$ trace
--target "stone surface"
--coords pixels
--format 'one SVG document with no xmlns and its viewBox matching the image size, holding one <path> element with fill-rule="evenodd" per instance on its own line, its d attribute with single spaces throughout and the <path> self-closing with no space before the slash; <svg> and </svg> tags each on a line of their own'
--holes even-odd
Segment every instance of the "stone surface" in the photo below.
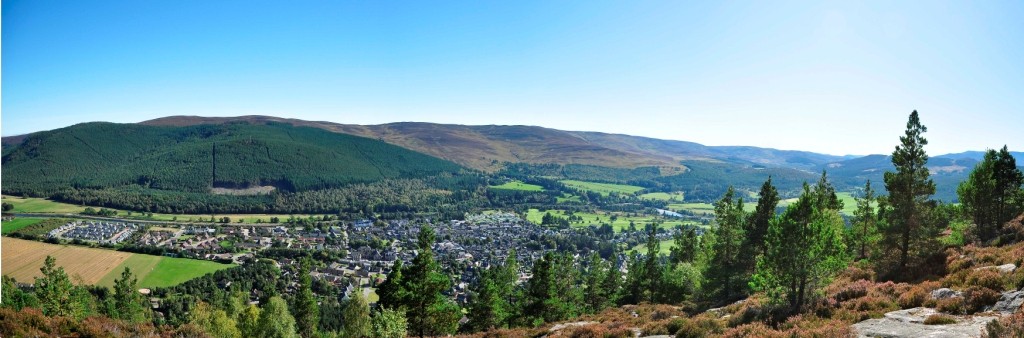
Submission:
<svg viewBox="0 0 1024 338">
<path fill-rule="evenodd" d="M 931 297 L 937 300 L 951 298 L 956 297 L 960 297 L 961 293 L 947 288 L 941 288 L 933 291 L 932 290 Z"/>
<path fill-rule="evenodd" d="M 957 323 L 945 325 L 926 325 L 922 323 L 929 316 L 939 312 L 930 308 L 914 308 L 887 313 L 884 318 L 867 320 L 853 325 L 858 337 L 888 337 L 892 338 L 929 337 L 957 338 L 978 337 L 988 322 L 996 319 L 998 317 L 982 316 L 955 316 Z"/>
<path fill-rule="evenodd" d="M 568 328 L 573 327 L 586 326 L 590 325 L 597 324 L 597 322 L 591 321 L 581 321 L 579 322 L 575 322 L 559 324 L 555 325 L 549 329 L 549 332 L 554 332 L 562 330 Z"/>
<path fill-rule="evenodd" d="M 1016 265 L 1011 263 L 1012 264 L 1005 264 L 997 266 L 988 266 L 976 268 L 975 270 L 979 270 L 990 269 L 996 270 L 1003 274 L 1011 273 L 1015 271 L 1018 267 Z"/>
<path fill-rule="evenodd" d="M 1005 314 L 1012 314 L 1020 310 L 1022 305 L 1024 305 L 1024 289 L 1016 291 L 1005 292 L 997 303 L 988 310 L 998 312 Z"/>
</svg>

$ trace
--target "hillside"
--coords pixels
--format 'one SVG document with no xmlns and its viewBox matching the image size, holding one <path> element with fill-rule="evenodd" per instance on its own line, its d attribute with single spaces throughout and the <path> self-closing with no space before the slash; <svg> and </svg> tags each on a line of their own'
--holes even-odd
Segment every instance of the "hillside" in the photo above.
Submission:
<svg viewBox="0 0 1024 338">
<path fill-rule="evenodd" d="M 213 188 L 241 189 L 257 187 L 287 191 L 300 191 L 330 188 L 358 182 L 371 182 L 392 178 L 413 178 L 461 170 L 456 164 L 372 139 L 330 132 L 321 129 L 272 123 L 258 125 L 240 124 L 205 125 L 180 127 L 103 123 L 87 123 L 50 131 L 31 134 L 19 145 L 5 152 L 3 159 L 3 193 L 46 195 L 65 188 L 98 189 L 132 185 L 151 189 L 194 192 L 209 192 Z"/>
<path fill-rule="evenodd" d="M 410 149 L 450 160 L 469 167 L 492 171 L 500 169 L 503 162 L 540 164 L 545 163 L 592 165 L 619 168 L 632 168 L 648 166 L 680 168 L 679 162 L 685 160 L 710 160 L 735 162 L 761 166 L 812 169 L 818 165 L 844 159 L 844 157 L 806 152 L 753 147 L 714 147 L 691 142 L 666 140 L 626 135 L 594 132 L 566 131 L 533 126 L 502 126 L 494 125 L 476 126 L 407 122 L 372 125 L 352 125 L 261 116 L 223 117 L 173 116 L 142 122 L 143 125 L 186 126 L 202 124 L 219 124 L 242 121 L 253 123 L 284 122 L 377 139 Z"/>
</svg>

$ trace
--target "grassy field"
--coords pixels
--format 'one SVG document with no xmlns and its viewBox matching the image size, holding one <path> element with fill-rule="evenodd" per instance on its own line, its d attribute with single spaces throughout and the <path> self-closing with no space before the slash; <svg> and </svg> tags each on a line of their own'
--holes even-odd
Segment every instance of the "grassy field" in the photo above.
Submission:
<svg viewBox="0 0 1024 338">
<path fill-rule="evenodd" d="M 660 241 L 660 246 L 659 255 L 669 255 L 671 247 L 673 246 L 673 240 L 668 239 Z M 646 243 L 642 243 L 626 251 L 626 254 L 630 254 L 633 252 L 638 252 L 643 254 L 647 253 Z"/>
<path fill-rule="evenodd" d="M 10 221 L 2 221 L 2 230 L 2 234 L 7 234 L 37 223 L 41 222 L 44 218 L 17 218 Z"/>
<path fill-rule="evenodd" d="M 686 222 L 675 219 L 669 219 L 647 215 L 637 216 L 627 216 L 622 213 L 617 213 L 601 212 L 597 213 L 577 212 L 574 214 L 583 218 L 583 222 L 574 222 L 570 224 L 575 227 L 581 227 L 591 225 L 598 225 L 602 223 L 609 223 L 614 227 L 616 231 L 621 231 L 628 228 L 632 220 L 638 229 L 643 229 L 644 225 L 660 220 L 662 228 L 672 228 L 684 224 L 697 224 L 693 222 Z M 543 212 L 537 209 L 530 209 L 526 216 L 527 220 L 536 224 L 540 224 L 545 213 L 550 212 L 553 216 L 565 217 L 565 211 L 561 210 L 548 210 Z M 618 216 L 615 221 L 611 221 L 612 214 Z"/>
<path fill-rule="evenodd" d="M 639 198 L 643 199 L 681 202 L 684 201 L 684 197 L 683 193 L 679 192 L 668 193 L 662 192 L 654 192 L 640 195 Z"/>
<path fill-rule="evenodd" d="M 127 259 L 135 254 L 110 250 L 64 245 L 58 245 L 19 239 L 2 237 L 2 258 L 3 274 L 10 276 L 21 282 L 32 283 L 35 277 L 41 277 L 40 268 L 43 264 L 46 256 L 53 256 L 58 266 L 64 267 L 65 271 L 74 279 L 86 284 L 95 284 L 122 264 Z"/>
<path fill-rule="evenodd" d="M 172 214 L 153 213 L 151 217 L 143 213 L 114 209 L 118 211 L 116 218 L 161 221 L 194 222 L 211 222 L 211 218 L 218 222 L 223 217 L 229 217 L 233 223 L 237 223 L 240 218 L 245 223 L 252 224 L 259 220 L 265 223 L 269 223 L 272 217 L 277 217 L 281 223 L 293 216 L 297 218 L 305 218 L 311 216 L 307 214 L 298 215 L 276 214 Z M 27 198 L 4 195 L 2 201 L 14 205 L 13 213 L 44 213 L 77 214 L 83 211 L 86 207 L 39 198 Z M 99 206 L 93 208 L 98 210 Z"/>
<path fill-rule="evenodd" d="M 139 254 L 134 254 L 111 271 L 96 283 L 98 285 L 111 287 L 120 276 L 125 267 L 128 267 L 139 280 L 139 287 L 147 288 L 172 286 L 209 273 L 234 266 L 230 264 L 223 264 L 210 261 Z"/>
<path fill-rule="evenodd" d="M 534 191 L 544 191 L 543 187 L 537 185 L 529 184 L 524 183 L 519 181 L 512 181 L 500 185 L 494 186 L 490 186 L 491 189 L 508 190 Z"/>
<path fill-rule="evenodd" d="M 567 186 L 582 190 L 597 192 L 603 195 L 607 195 L 612 192 L 623 194 L 630 194 L 645 189 L 641 187 L 626 185 L 590 182 L 571 180 L 564 180 L 559 181 Z"/>
<path fill-rule="evenodd" d="M 674 211 L 680 211 L 684 210 L 693 212 L 696 214 L 714 215 L 714 208 L 713 204 L 707 203 L 674 203 L 667 206 L 668 209 Z M 843 209 L 839 211 L 846 216 L 853 216 L 856 209 L 856 201 L 851 192 L 839 192 L 835 194 L 844 204 Z M 756 208 L 757 200 L 748 201 L 744 200 L 744 210 L 751 213 Z M 780 207 L 786 207 L 797 201 L 797 198 L 781 199 L 778 205 Z"/>
</svg>

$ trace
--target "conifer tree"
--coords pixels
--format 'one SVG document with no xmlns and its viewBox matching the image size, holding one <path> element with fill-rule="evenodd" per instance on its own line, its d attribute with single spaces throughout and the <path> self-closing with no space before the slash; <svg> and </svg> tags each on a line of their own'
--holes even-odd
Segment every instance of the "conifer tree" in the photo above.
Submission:
<svg viewBox="0 0 1024 338">
<path fill-rule="evenodd" d="M 642 300 L 655 304 L 659 291 L 661 290 L 662 274 L 663 273 L 661 264 L 659 264 L 660 242 L 656 236 L 658 227 L 654 223 L 647 226 L 648 237 L 646 246 L 647 250 L 644 263 L 644 276 L 642 281 L 643 285 Z"/>
<path fill-rule="evenodd" d="M 884 179 L 886 188 L 889 193 L 888 202 L 892 210 L 885 212 L 889 217 L 883 230 L 884 239 L 883 243 L 889 251 L 896 253 L 895 264 L 890 265 L 890 273 L 901 272 L 904 276 L 913 254 L 912 250 L 916 250 L 923 255 L 930 246 L 927 242 L 934 239 L 938 231 L 927 222 L 935 202 L 929 199 L 935 192 L 935 184 L 930 177 L 930 173 L 927 167 L 928 157 L 923 147 L 929 144 L 922 134 L 928 130 L 920 121 L 918 113 L 915 109 L 910 115 L 906 127 L 905 135 L 900 137 L 900 143 L 892 154 L 891 160 L 896 169 L 895 172 L 885 172 Z"/>
<path fill-rule="evenodd" d="M 491 267 L 493 268 L 482 271 L 480 278 L 474 285 L 471 295 L 468 312 L 469 326 L 472 331 L 481 331 L 488 330 L 500 327 L 504 324 L 507 316 L 505 312 L 506 308 L 503 304 L 503 300 L 501 296 L 497 279 L 497 267 Z"/>
<path fill-rule="evenodd" d="M 688 263 L 693 262 L 696 258 L 699 247 L 699 240 L 694 226 L 679 226 L 677 229 L 677 233 L 673 235 L 673 244 L 670 250 L 669 260 L 671 264 Z"/>
<path fill-rule="evenodd" d="M 139 322 L 147 319 L 149 308 L 145 306 L 145 299 L 142 294 L 138 292 L 137 285 L 137 280 L 131 272 L 129 268 L 125 266 L 120 279 L 114 281 L 114 292 L 113 297 L 115 313 L 114 318 L 122 319 L 132 322 Z"/>
<path fill-rule="evenodd" d="M 746 283 L 743 262 L 739 256 L 745 235 L 743 228 L 745 217 L 742 197 L 734 200 L 735 190 L 730 186 L 724 196 L 715 205 L 716 227 L 714 231 L 713 242 L 709 243 L 711 247 L 711 256 L 705 272 L 713 299 L 728 302 L 740 297 L 745 293 Z"/>
<path fill-rule="evenodd" d="M 434 258 L 432 247 L 435 240 L 434 230 L 429 226 L 423 226 L 420 230 L 418 237 L 418 253 L 407 270 L 403 268 L 403 287 L 399 288 L 406 290 L 405 301 L 410 330 L 418 336 L 451 334 L 457 329 L 458 321 L 461 317 L 461 312 L 456 303 L 442 293 L 451 287 L 451 280 L 440 271 L 440 267 Z"/>
<path fill-rule="evenodd" d="M 296 325 L 300 336 L 307 338 L 315 336 L 319 321 L 319 307 L 312 291 L 312 281 L 309 273 L 311 263 L 308 259 L 304 259 L 300 270 L 299 281 L 299 287 L 294 302 L 294 310 Z"/>
<path fill-rule="evenodd" d="M 275 296 L 268 299 L 267 303 L 260 312 L 259 322 L 257 331 L 260 338 L 292 338 L 299 337 L 297 332 L 295 319 L 288 310 L 287 304 L 281 297 Z"/>
<path fill-rule="evenodd" d="M 756 257 L 764 252 L 764 238 L 770 222 L 775 216 L 775 211 L 780 199 L 777 190 L 773 184 L 770 176 L 763 184 L 759 193 L 759 199 L 754 212 L 750 215 L 745 224 L 745 237 L 743 249 L 740 255 L 745 265 L 745 269 L 752 273 L 756 262 Z"/>
<path fill-rule="evenodd" d="M 43 276 L 35 279 L 35 293 L 42 308 L 43 313 L 49 316 L 61 316 L 75 318 L 80 318 L 86 314 L 87 306 L 82 297 L 85 291 L 73 284 L 63 267 L 57 267 L 53 256 L 47 256 L 40 270 Z"/>
<path fill-rule="evenodd" d="M 594 313 L 598 312 L 604 308 L 608 302 L 608 291 L 604 289 L 604 280 L 607 276 L 608 272 L 608 266 L 598 253 L 593 252 L 588 261 L 585 282 L 585 292 L 584 301 L 587 307 L 586 312 L 590 313 Z"/>
<path fill-rule="evenodd" d="M 855 251 L 855 255 L 858 260 L 867 258 L 868 252 L 877 240 L 877 218 L 874 204 L 875 200 L 874 192 L 871 187 L 871 183 L 869 179 L 865 184 L 863 196 L 856 199 L 857 209 L 855 210 L 849 237 L 850 247 Z"/>
<path fill-rule="evenodd" d="M 344 336 L 354 338 L 370 337 L 371 328 L 370 308 L 361 288 L 357 287 L 351 293 L 343 305 L 342 318 Z"/>
</svg>

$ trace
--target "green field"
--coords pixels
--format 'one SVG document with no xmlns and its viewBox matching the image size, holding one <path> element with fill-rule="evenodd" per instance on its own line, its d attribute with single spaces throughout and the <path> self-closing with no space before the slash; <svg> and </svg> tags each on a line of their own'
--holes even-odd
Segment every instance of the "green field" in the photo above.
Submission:
<svg viewBox="0 0 1024 338">
<path fill-rule="evenodd" d="M 102 286 L 113 286 L 114 281 L 119 278 L 125 267 L 131 268 L 132 273 L 139 279 L 139 287 L 145 288 L 173 286 L 205 274 L 235 266 L 231 264 L 223 264 L 210 261 L 149 255 L 139 254 L 134 254 L 96 283 Z"/>
<path fill-rule="evenodd" d="M 670 239 L 660 241 L 660 246 L 659 255 L 669 255 L 671 247 L 674 245 L 672 239 Z M 630 254 L 633 252 L 637 252 L 642 254 L 646 254 L 647 250 L 646 243 L 642 243 L 626 251 L 626 254 Z"/>
<path fill-rule="evenodd" d="M 239 219 L 248 224 L 253 224 L 259 220 L 265 223 L 269 223 L 272 217 L 277 217 L 281 223 L 293 216 L 297 218 L 306 218 L 312 215 L 307 214 L 299 215 L 274 214 L 170 214 L 154 213 L 150 215 L 138 212 L 133 212 L 110 208 L 106 209 L 117 210 L 116 218 L 175 222 L 211 222 L 211 217 L 216 223 L 223 217 L 229 217 L 232 223 L 237 223 Z M 10 212 L 17 213 L 43 213 L 66 214 L 80 214 L 86 207 L 39 198 L 25 198 L 6 195 L 2 197 L 3 202 L 12 204 L 15 208 Z M 97 210 L 101 207 L 92 207 Z"/>
<path fill-rule="evenodd" d="M 537 185 L 529 184 L 524 183 L 519 181 L 512 181 L 500 185 L 494 186 L 490 186 L 491 189 L 508 190 L 534 191 L 544 191 L 543 187 Z"/>
<path fill-rule="evenodd" d="M 2 221 L 2 234 L 7 234 L 21 229 L 33 224 L 38 223 L 45 219 L 39 218 L 17 218 L 10 221 Z"/>
<path fill-rule="evenodd" d="M 565 195 L 556 198 L 557 203 L 577 203 L 581 202 L 580 196 L 572 195 Z"/>
<path fill-rule="evenodd" d="M 635 216 L 627 216 L 622 213 L 616 213 L 600 212 L 596 213 L 580 212 L 575 212 L 574 214 L 583 218 L 583 222 L 574 222 L 570 224 L 575 227 L 580 227 L 605 223 L 611 224 L 617 232 L 628 228 L 632 220 L 638 229 L 643 229 L 645 225 L 660 220 L 662 228 L 672 228 L 684 224 L 696 224 L 696 223 L 647 215 Z M 565 211 L 561 210 L 548 210 L 543 212 L 537 209 L 530 209 L 526 216 L 527 220 L 536 224 L 540 224 L 545 213 L 550 212 L 553 216 L 565 217 Z M 618 215 L 615 221 L 611 221 L 611 215 Z"/>
<path fill-rule="evenodd" d="M 667 193 L 663 192 L 654 192 L 640 195 L 639 198 L 643 199 L 654 200 L 673 201 L 680 202 L 684 201 L 684 195 L 680 192 Z"/>
<path fill-rule="evenodd" d="M 696 214 L 704 214 L 710 216 L 714 214 L 714 206 L 710 203 L 674 203 L 667 206 L 668 209 L 674 211 L 690 211 Z M 851 192 L 836 192 L 837 197 L 843 202 L 844 206 L 840 212 L 847 216 L 853 216 L 856 209 L 856 201 Z M 756 208 L 757 200 L 748 201 L 744 200 L 744 210 L 751 213 Z M 782 199 L 778 204 L 779 207 L 786 207 L 797 201 L 797 198 Z"/>
<path fill-rule="evenodd" d="M 607 195 L 612 192 L 623 194 L 631 194 L 644 189 L 643 187 L 617 184 L 601 183 L 571 180 L 562 180 L 560 182 L 569 187 L 570 187 L 582 190 L 597 192 L 603 195 Z"/>
</svg>

